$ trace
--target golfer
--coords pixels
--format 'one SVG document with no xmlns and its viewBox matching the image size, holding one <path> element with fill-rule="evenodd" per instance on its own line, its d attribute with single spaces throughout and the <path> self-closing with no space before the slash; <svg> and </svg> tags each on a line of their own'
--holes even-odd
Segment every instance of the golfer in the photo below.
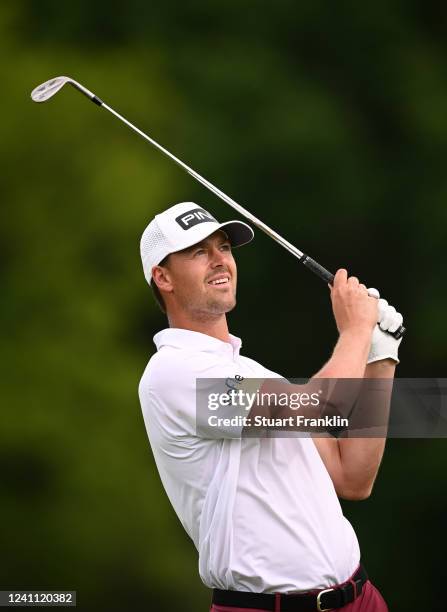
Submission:
<svg viewBox="0 0 447 612">
<path fill-rule="evenodd" d="M 145 276 L 170 325 L 153 337 L 157 350 L 146 367 L 138 390 L 147 432 L 162 483 L 178 517 L 199 552 L 199 573 L 204 584 L 213 589 L 211 612 L 345 610 L 363 612 L 387 611 L 385 600 L 369 580 L 360 560 L 359 544 L 351 524 L 344 518 L 338 498 L 363 500 L 370 495 L 384 450 L 384 438 L 302 437 L 243 437 L 243 427 L 210 427 L 208 432 L 196 429 L 196 380 L 209 378 L 226 380 L 230 386 L 246 379 L 277 379 L 283 377 L 240 353 L 241 340 L 229 333 L 226 315 L 236 304 L 237 269 L 232 249 L 252 241 L 254 231 L 244 222 L 232 221 L 221 224 L 198 204 L 188 202 L 175 205 L 153 218 L 141 238 L 141 255 Z M 402 323 L 402 316 L 386 302 L 369 296 L 367 288 L 341 268 L 337 273 L 330 294 L 339 337 L 331 357 L 314 378 L 394 378 L 400 340 L 382 330 L 395 331 Z M 288 340 L 277 337 L 277 351 Z"/>
</svg>

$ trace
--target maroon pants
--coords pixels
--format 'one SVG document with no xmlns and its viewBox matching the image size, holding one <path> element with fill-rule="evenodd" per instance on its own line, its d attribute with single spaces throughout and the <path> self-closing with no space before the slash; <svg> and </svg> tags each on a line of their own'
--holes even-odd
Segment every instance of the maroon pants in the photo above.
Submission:
<svg viewBox="0 0 447 612">
<path fill-rule="evenodd" d="M 353 602 L 346 605 L 339 609 L 340 611 L 347 612 L 388 612 L 388 607 L 382 596 L 375 586 L 368 580 L 364 585 L 360 596 Z M 250 608 L 238 608 L 234 607 L 220 606 L 213 604 L 210 609 L 210 612 L 264 612 L 266 611 Z"/>
</svg>

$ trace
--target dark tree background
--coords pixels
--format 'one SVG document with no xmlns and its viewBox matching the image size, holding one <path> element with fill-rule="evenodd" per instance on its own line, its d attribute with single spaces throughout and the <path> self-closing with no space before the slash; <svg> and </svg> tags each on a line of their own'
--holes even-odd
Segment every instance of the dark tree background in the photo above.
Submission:
<svg viewBox="0 0 447 612">
<path fill-rule="evenodd" d="M 0 446 L 2 540 L 1 589 L 76 589 L 81 610 L 207 610 L 209 595 L 197 576 L 197 556 L 163 493 L 148 444 L 137 396 L 137 383 L 153 350 L 152 335 L 166 325 L 144 282 L 139 256 L 139 237 L 150 218 L 167 206 L 185 200 L 198 201 L 224 220 L 237 216 L 165 158 L 72 90 L 43 106 L 32 104 L 28 95 L 36 84 L 60 74 L 72 75 L 303 250 L 334 271 L 342 265 L 380 292 L 404 314 L 408 333 L 401 347 L 400 377 L 445 376 L 446 302 L 444 263 L 447 185 L 447 9 L 442 3 L 427 1 L 357 3 L 345 2 L 166 1 L 162 3 L 86 1 L 10 0 L 0 4 L 2 218 L 0 243 L 2 274 L 2 422 Z M 391 440 L 371 499 L 342 504 L 358 534 L 365 564 L 394 611 L 411 610 L 417 585 L 424 591 L 424 610 L 438 610 L 443 588 L 446 462 L 444 440 Z M 257 231 L 255 243 L 237 253 L 240 274 L 239 307 L 230 315 L 231 331 L 243 337 L 245 353 L 288 377 L 310 376 L 327 359 L 336 338 L 327 289 L 275 243 Z"/>
</svg>

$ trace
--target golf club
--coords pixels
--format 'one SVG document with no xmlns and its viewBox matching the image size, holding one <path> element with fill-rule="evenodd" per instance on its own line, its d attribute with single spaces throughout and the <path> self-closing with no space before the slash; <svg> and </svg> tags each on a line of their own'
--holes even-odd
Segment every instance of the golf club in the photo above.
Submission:
<svg viewBox="0 0 447 612">
<path fill-rule="evenodd" d="M 51 79 L 36 87 L 31 94 L 32 101 L 40 103 L 45 102 L 54 96 L 65 84 L 69 84 L 79 91 L 97 105 L 107 110 L 181 167 L 191 176 L 260 229 L 280 244 L 297 258 L 301 263 L 327 283 L 333 285 L 334 275 L 309 256 L 302 252 L 232 199 L 179 159 L 109 106 L 88 89 L 69 77 L 60 76 Z M 405 332 L 405 327 L 401 326 L 394 332 L 388 332 L 398 340 Z"/>
</svg>

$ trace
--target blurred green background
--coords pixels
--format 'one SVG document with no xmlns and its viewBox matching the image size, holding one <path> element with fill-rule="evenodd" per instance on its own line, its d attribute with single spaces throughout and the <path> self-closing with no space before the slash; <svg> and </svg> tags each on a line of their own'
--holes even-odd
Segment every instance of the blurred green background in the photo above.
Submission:
<svg viewBox="0 0 447 612">
<path fill-rule="evenodd" d="M 333 271 L 342 266 L 378 290 L 404 314 L 408 333 L 401 347 L 400 376 L 445 377 L 446 293 L 444 265 L 447 185 L 447 7 L 439 2 L 330 2 L 168 1 L 157 3 L 101 1 L 12 0 L 0 3 L 1 147 L 2 221 L 1 225 L 2 417 L 0 448 L 2 540 L 1 589 L 76 589 L 81 610 L 208 610 L 209 594 L 198 578 L 197 553 L 182 529 L 162 489 L 147 440 L 137 395 L 137 383 L 153 350 L 152 335 L 166 325 L 144 281 L 139 256 L 139 238 L 150 217 L 175 202 L 191 200 L 202 204 L 224 220 L 238 216 L 112 117 L 69 89 L 44 106 L 31 103 L 30 89 L 53 76 L 67 73 L 90 89 L 295 244 Z M 425 610 L 438 610 L 443 589 L 446 500 L 445 441 L 391 440 L 371 499 L 342 504 L 358 535 L 365 565 L 393 611 L 409 610 L 423 588 Z M 243 336 L 245 353 L 288 377 L 311 376 L 328 357 L 336 338 L 327 289 L 274 242 L 257 231 L 255 243 L 237 253 L 240 277 L 238 309 L 230 316 L 231 332 Z"/>
</svg>

